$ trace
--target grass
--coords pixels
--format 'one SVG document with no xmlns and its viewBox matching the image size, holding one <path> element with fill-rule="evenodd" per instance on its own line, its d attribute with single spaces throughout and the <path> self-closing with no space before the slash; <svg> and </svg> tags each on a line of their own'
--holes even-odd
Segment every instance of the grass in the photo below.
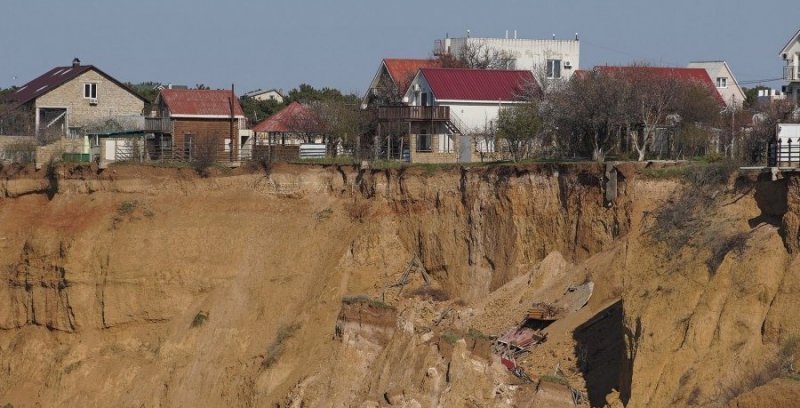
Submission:
<svg viewBox="0 0 800 408">
<path fill-rule="evenodd" d="M 553 375 L 543 375 L 538 379 L 541 381 L 545 382 L 549 382 L 563 385 L 568 386 L 570 385 L 567 379 L 564 378 L 559 376 Z"/>
<path fill-rule="evenodd" d="M 441 335 L 441 338 L 450 344 L 454 344 L 463 337 L 453 332 L 447 331 Z"/>
<path fill-rule="evenodd" d="M 72 363 L 65 367 L 64 369 L 64 373 L 67 374 L 68 374 L 80 367 L 82 363 L 82 361 L 79 361 Z"/>
<path fill-rule="evenodd" d="M 483 339 L 488 340 L 492 338 L 479 330 L 474 328 L 470 328 L 468 331 L 467 336 L 468 337 L 472 339 Z"/>
<path fill-rule="evenodd" d="M 373 307 L 381 309 L 395 309 L 394 307 L 381 301 L 377 299 L 373 299 L 366 295 L 354 295 L 352 296 L 346 296 L 342 298 L 342 303 L 350 305 L 353 304 L 367 304 Z"/>
<path fill-rule="evenodd" d="M 208 312 L 199 311 L 195 316 L 191 324 L 191 328 L 196 328 L 201 326 L 208 320 L 209 316 Z"/>
<path fill-rule="evenodd" d="M 324 220 L 329 218 L 333 215 L 333 210 L 329 207 L 315 213 L 314 214 L 314 219 L 318 221 Z"/>
<path fill-rule="evenodd" d="M 414 297 L 416 296 L 425 298 L 429 298 L 436 302 L 442 302 L 451 299 L 448 293 L 442 289 L 435 288 L 429 287 L 421 287 L 411 291 L 407 293 L 406 297 Z"/>
<path fill-rule="evenodd" d="M 268 346 L 262 365 L 264 369 L 274 366 L 277 362 L 283 353 L 285 348 L 285 342 L 293 336 L 300 329 L 300 325 L 296 323 L 289 325 L 284 325 L 279 328 L 275 338 Z"/>
<path fill-rule="evenodd" d="M 126 200 L 121 203 L 117 210 L 117 211 L 119 215 L 128 215 L 132 213 L 137 208 L 139 204 L 138 201 L 134 200 Z"/>
</svg>

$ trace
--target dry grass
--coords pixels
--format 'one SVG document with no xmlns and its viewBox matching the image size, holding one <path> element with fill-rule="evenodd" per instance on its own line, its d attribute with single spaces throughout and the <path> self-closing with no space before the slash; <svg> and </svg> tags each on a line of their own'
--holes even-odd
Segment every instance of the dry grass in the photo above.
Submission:
<svg viewBox="0 0 800 408">
<path fill-rule="evenodd" d="M 423 286 L 413 290 L 407 293 L 405 297 L 416 297 L 429 298 L 436 302 L 441 302 L 446 301 L 450 299 L 450 295 L 445 291 L 441 289 Z"/>
</svg>

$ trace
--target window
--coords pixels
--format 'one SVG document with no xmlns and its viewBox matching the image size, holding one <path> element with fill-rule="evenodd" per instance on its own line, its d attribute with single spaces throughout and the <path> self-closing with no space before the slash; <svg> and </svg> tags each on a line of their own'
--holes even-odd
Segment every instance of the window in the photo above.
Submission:
<svg viewBox="0 0 800 408">
<path fill-rule="evenodd" d="M 432 152 L 432 139 L 430 134 L 419 134 L 415 137 L 417 138 L 416 143 L 417 141 L 416 152 Z"/>
<path fill-rule="evenodd" d="M 725 77 L 717 77 L 716 80 L 716 87 L 719 88 L 727 88 L 727 78 Z"/>
<path fill-rule="evenodd" d="M 97 84 L 95 83 L 85 83 L 84 86 L 84 98 L 91 99 L 96 99 L 97 97 Z"/>
<path fill-rule="evenodd" d="M 561 60 L 557 59 L 548 59 L 546 67 L 546 74 L 547 78 L 561 78 Z"/>
</svg>

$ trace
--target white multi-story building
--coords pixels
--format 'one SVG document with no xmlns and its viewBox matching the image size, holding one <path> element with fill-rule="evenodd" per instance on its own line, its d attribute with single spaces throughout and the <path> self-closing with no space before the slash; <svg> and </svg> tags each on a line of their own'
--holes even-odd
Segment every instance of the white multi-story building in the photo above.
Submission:
<svg viewBox="0 0 800 408">
<path fill-rule="evenodd" d="M 434 55 L 438 56 L 445 55 L 459 56 L 462 51 L 469 46 L 476 50 L 481 48 L 508 52 L 513 58 L 513 66 L 504 67 L 508 69 L 530 70 L 538 77 L 543 77 L 549 79 L 569 79 L 580 66 L 580 44 L 576 33 L 575 39 L 526 39 L 516 38 L 516 31 L 512 38 L 481 38 L 477 37 L 447 38 L 434 41 Z"/>
<path fill-rule="evenodd" d="M 785 63 L 784 67 L 783 78 L 789 83 L 783 89 L 784 93 L 797 105 L 800 104 L 800 31 L 799 29 L 781 51 L 780 55 Z"/>
</svg>

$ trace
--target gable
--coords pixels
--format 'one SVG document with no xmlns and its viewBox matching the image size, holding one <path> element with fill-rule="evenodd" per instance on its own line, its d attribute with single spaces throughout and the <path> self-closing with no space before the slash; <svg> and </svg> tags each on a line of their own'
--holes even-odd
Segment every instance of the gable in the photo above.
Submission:
<svg viewBox="0 0 800 408">
<path fill-rule="evenodd" d="M 111 83 L 129 93 L 144 102 L 149 102 L 143 97 L 129 88 L 125 85 L 96 67 L 92 65 L 80 65 L 76 66 L 57 67 L 36 78 L 22 86 L 14 92 L 9 95 L 6 100 L 20 106 L 26 104 L 51 92 L 89 72 L 94 73 L 106 79 Z"/>
<path fill-rule="evenodd" d="M 790 54 L 800 52 L 800 29 L 794 35 L 787 43 L 779 53 L 779 55 L 783 57 L 784 54 Z"/>
</svg>

